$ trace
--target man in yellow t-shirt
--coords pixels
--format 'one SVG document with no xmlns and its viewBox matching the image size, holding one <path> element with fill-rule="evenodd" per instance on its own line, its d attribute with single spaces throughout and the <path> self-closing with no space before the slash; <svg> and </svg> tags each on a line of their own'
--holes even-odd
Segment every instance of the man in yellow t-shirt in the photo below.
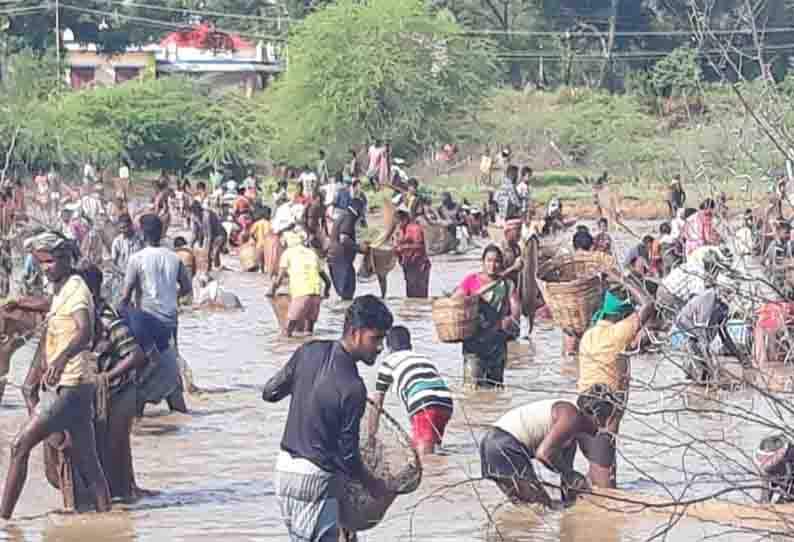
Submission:
<svg viewBox="0 0 794 542">
<path fill-rule="evenodd" d="M 0 514 L 3 519 L 10 518 L 21 493 L 27 474 L 29 456 L 33 448 L 50 436 L 68 431 L 72 442 L 69 449 L 80 474 L 95 497 L 97 510 L 101 512 L 109 510 L 111 506 L 108 484 L 98 458 L 93 424 L 95 387 L 87 358 L 92 346 L 94 326 L 94 307 L 92 294 L 81 277 L 73 272 L 72 262 L 75 252 L 73 245 L 62 236 L 52 232 L 46 232 L 33 238 L 27 243 L 56 292 L 49 313 L 49 319 L 45 336 L 44 362 L 40 402 L 35 395 L 30 398 L 35 407 L 30 419 L 13 443 Z"/>
<path fill-rule="evenodd" d="M 280 261 L 280 272 L 268 295 L 273 296 L 285 278 L 289 277 L 289 293 L 291 298 L 287 317 L 286 336 L 291 338 L 293 331 L 302 331 L 313 333 L 314 326 L 319 316 L 321 300 L 321 281 L 325 284 L 324 297 L 329 297 L 331 282 L 324 270 L 320 259 L 316 252 L 307 246 L 303 237 L 294 235 L 287 237 L 288 248 L 282 255 Z"/>
<path fill-rule="evenodd" d="M 616 488 L 616 449 L 615 440 L 628 398 L 630 379 L 630 361 L 624 353 L 632 344 L 640 330 L 655 314 L 655 304 L 646 294 L 629 281 L 625 281 L 624 285 L 634 298 L 645 301 L 636 313 L 630 301 L 621 299 L 610 291 L 606 293 L 602 307 L 593 318 L 594 325 L 585 332 L 579 345 L 579 371 L 577 389 L 581 395 L 597 384 L 607 386 L 620 402 L 607 423 L 606 430 L 593 437 L 580 442 L 583 452 L 590 462 L 589 478 L 594 487 Z M 616 272 L 612 271 L 609 277 L 616 281 L 622 280 Z"/>
</svg>

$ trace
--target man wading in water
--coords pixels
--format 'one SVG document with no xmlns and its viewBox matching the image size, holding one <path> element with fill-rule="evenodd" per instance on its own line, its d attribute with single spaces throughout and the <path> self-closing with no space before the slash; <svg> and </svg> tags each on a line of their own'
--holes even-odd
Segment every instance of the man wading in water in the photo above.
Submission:
<svg viewBox="0 0 794 542">
<path fill-rule="evenodd" d="M 392 315 L 386 306 L 373 295 L 356 298 L 346 313 L 342 338 L 338 341 L 312 341 L 300 347 L 285 366 L 266 384 L 263 394 L 264 401 L 274 403 L 292 395 L 276 468 L 276 493 L 291 542 L 336 542 L 338 534 L 338 503 L 334 488 L 337 475 L 344 475 L 360 481 L 374 497 L 381 497 L 386 491 L 384 481 L 371 477 L 362 461 L 359 446 L 359 431 L 366 404 L 367 392 L 356 366 L 357 361 L 372 367 L 382 349 L 383 338 L 394 322 Z"/>
<path fill-rule="evenodd" d="M 40 382 L 41 398 L 34 413 L 13 442 L 0 515 L 4 519 L 10 518 L 26 481 L 29 457 L 33 448 L 47 438 L 54 440 L 53 444 L 59 446 L 64 443 L 64 432 L 68 430 L 75 456 L 75 464 L 89 491 L 94 496 L 97 512 L 110 511 L 111 500 L 107 481 L 97 455 L 94 425 L 93 426 L 95 386 L 91 381 L 87 356 L 92 346 L 95 312 L 93 297 L 84 280 L 71 266 L 75 251 L 71 243 L 61 236 L 47 231 L 31 240 L 31 247 L 47 278 L 54 286 L 55 294 L 48 315 L 49 320 L 45 333 L 44 361 L 47 368 Z"/>
<path fill-rule="evenodd" d="M 178 299 L 192 294 L 192 281 L 182 261 L 173 251 L 160 246 L 163 226 L 159 217 L 150 214 L 141 217 L 141 229 L 146 247 L 131 256 L 126 271 L 120 313 L 127 321 L 133 333 L 139 341 L 145 338 L 153 342 L 161 358 L 156 365 L 176 363 L 175 355 L 162 356 L 171 348 L 171 344 L 177 345 L 178 309 Z M 166 382 L 161 378 L 152 383 L 158 390 L 150 390 L 150 396 L 166 395 L 171 411 L 188 412 L 182 393 L 182 383 L 177 372 L 174 382 Z M 129 306 L 135 292 L 138 296 L 137 310 Z M 159 402 L 159 398 L 151 402 Z"/>
</svg>

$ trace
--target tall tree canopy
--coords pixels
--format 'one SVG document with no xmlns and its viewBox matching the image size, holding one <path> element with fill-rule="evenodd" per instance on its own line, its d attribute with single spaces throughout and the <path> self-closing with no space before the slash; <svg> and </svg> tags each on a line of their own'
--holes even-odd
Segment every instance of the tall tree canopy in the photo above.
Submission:
<svg viewBox="0 0 794 542">
<path fill-rule="evenodd" d="M 275 132 L 275 153 L 294 160 L 320 147 L 341 149 L 350 144 L 360 144 L 376 138 L 391 139 L 397 149 L 415 150 L 421 145 L 449 138 L 446 121 L 469 111 L 488 91 L 496 74 L 488 42 L 458 35 L 463 28 L 449 18 L 431 13 L 422 0 L 371 0 L 365 3 L 354 0 L 341 0 L 307 17 L 289 37 L 289 68 L 269 93 L 270 119 Z"/>
</svg>

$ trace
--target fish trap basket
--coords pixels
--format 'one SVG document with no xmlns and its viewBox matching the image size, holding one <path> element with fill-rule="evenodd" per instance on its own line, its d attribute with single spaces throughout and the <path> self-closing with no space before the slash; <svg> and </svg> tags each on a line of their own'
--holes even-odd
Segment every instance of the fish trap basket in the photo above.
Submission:
<svg viewBox="0 0 794 542">
<path fill-rule="evenodd" d="M 603 285 L 599 274 L 603 269 L 603 262 L 599 262 L 595 259 L 568 257 L 549 261 L 542 265 L 538 272 L 539 283 L 542 289 L 544 297 L 551 310 L 555 322 L 567 333 L 581 337 L 590 324 L 593 314 L 600 308 L 603 298 Z"/>
<path fill-rule="evenodd" d="M 432 255 L 436 255 L 444 253 L 449 245 L 449 232 L 446 226 L 435 224 L 424 225 L 423 227 L 427 251 Z"/>
<path fill-rule="evenodd" d="M 364 280 L 373 278 L 375 276 L 385 276 L 393 270 L 397 262 L 397 258 L 393 250 L 389 249 L 371 247 L 368 253 L 364 258 L 358 274 L 359 278 Z"/>
<path fill-rule="evenodd" d="M 243 272 L 255 271 L 258 267 L 257 248 L 255 242 L 247 242 L 240 247 L 239 252 L 240 267 Z"/>
<path fill-rule="evenodd" d="M 360 450 L 362 459 L 371 476 L 383 480 L 387 490 L 385 496 L 378 498 L 373 497 L 360 482 L 341 475 L 338 494 L 339 512 L 339 525 L 344 528 L 358 532 L 373 528 L 381 521 L 397 496 L 412 493 L 419 487 L 422 477 L 422 469 L 420 460 L 412 445 L 410 437 L 397 422 L 389 414 L 382 410 L 377 435 L 371 436 L 368 432 L 368 420 L 378 408 L 374 403 L 368 401 L 361 425 L 360 438 Z"/>
<path fill-rule="evenodd" d="M 463 297 L 457 296 L 436 299 L 432 306 L 432 319 L 434 323 L 438 339 L 445 343 L 453 343 L 462 342 L 477 333 L 479 321 L 479 296 L 473 296 Z"/>
</svg>

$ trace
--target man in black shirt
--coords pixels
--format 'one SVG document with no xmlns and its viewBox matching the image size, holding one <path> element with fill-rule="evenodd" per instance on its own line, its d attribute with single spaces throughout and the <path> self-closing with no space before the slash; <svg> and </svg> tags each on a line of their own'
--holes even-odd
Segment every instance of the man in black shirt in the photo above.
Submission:
<svg viewBox="0 0 794 542">
<path fill-rule="evenodd" d="M 193 229 L 193 247 L 202 248 L 208 250 L 209 271 L 214 266 L 220 268 L 221 264 L 220 255 L 227 241 L 227 232 L 223 227 L 217 214 L 213 210 L 203 208 L 200 203 L 194 202 L 191 208 L 193 216 L 192 231 Z"/>
<path fill-rule="evenodd" d="M 264 386 L 263 399 L 267 402 L 277 402 L 288 396 L 292 396 L 276 468 L 276 493 L 291 541 L 336 542 L 338 534 L 337 522 L 338 504 L 333 490 L 336 475 L 342 474 L 359 481 L 377 498 L 385 493 L 384 481 L 371 477 L 362 461 L 359 448 L 359 432 L 361 419 L 365 411 L 367 391 L 355 364 L 360 361 L 372 367 L 381 351 L 385 334 L 392 327 L 393 317 L 387 307 L 376 297 L 368 295 L 356 299 L 346 312 L 342 338 L 338 341 L 312 341 L 297 349 L 286 365 Z"/>
</svg>

